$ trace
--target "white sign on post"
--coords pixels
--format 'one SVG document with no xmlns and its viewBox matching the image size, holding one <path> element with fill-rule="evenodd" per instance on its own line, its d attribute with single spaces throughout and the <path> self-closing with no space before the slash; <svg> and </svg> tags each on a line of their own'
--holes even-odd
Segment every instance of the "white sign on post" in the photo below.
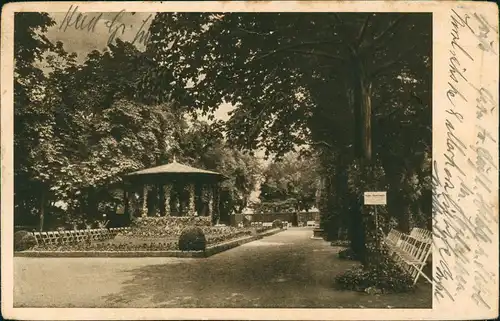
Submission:
<svg viewBox="0 0 500 321">
<path fill-rule="evenodd" d="M 386 196 L 387 192 L 364 192 L 364 205 L 386 205 L 387 203 L 387 198 Z"/>
</svg>

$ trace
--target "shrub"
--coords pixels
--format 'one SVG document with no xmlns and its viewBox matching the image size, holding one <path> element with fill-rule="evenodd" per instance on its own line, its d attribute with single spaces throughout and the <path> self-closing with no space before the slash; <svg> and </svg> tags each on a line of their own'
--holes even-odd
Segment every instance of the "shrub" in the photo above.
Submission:
<svg viewBox="0 0 500 321">
<path fill-rule="evenodd" d="M 272 226 L 274 228 L 278 228 L 283 229 L 283 222 L 281 220 L 277 219 L 273 221 Z"/>
<path fill-rule="evenodd" d="M 27 250 L 37 245 L 36 239 L 34 235 L 32 233 L 25 231 L 19 231 L 14 234 L 14 250 L 17 251 L 22 251 Z"/>
<path fill-rule="evenodd" d="M 341 275 L 335 278 L 336 285 L 341 289 L 348 290 L 361 291 L 369 293 L 378 293 L 405 292 L 410 291 L 413 287 L 413 281 L 410 275 L 399 266 L 390 256 L 378 257 L 377 264 L 371 264 L 367 267 L 359 266 L 348 270 Z"/>
<path fill-rule="evenodd" d="M 14 250 L 19 250 L 18 248 L 20 247 L 21 239 L 22 241 L 23 237 L 30 234 L 28 231 L 21 230 L 14 233 Z"/>
<path fill-rule="evenodd" d="M 198 227 L 189 227 L 184 229 L 179 237 L 179 249 L 182 251 L 204 251 L 206 247 L 207 242 L 205 236 L 202 229 Z"/>
</svg>

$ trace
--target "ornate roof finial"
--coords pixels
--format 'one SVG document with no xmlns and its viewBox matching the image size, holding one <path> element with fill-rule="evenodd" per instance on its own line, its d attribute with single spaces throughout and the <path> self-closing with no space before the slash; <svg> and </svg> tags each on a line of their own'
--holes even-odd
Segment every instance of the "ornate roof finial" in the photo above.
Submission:
<svg viewBox="0 0 500 321">
<path fill-rule="evenodd" d="M 178 162 L 176 161 L 176 157 L 174 153 L 173 159 L 173 163 L 174 163 Z"/>
</svg>

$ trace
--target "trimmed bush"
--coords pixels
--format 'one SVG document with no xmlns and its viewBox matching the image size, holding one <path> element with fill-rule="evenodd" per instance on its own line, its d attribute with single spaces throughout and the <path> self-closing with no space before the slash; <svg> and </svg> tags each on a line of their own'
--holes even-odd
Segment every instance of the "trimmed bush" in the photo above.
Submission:
<svg viewBox="0 0 500 321">
<path fill-rule="evenodd" d="M 207 242 L 205 236 L 202 229 L 198 227 L 189 227 L 184 229 L 179 237 L 179 249 L 182 251 L 204 251 L 206 247 Z"/>
<path fill-rule="evenodd" d="M 14 250 L 20 250 L 20 247 L 21 241 L 23 238 L 25 236 L 31 234 L 27 231 L 22 230 L 14 233 Z"/>
<path fill-rule="evenodd" d="M 278 228 L 283 229 L 283 222 L 281 220 L 277 219 L 273 221 L 272 226 L 274 228 Z"/>
<path fill-rule="evenodd" d="M 17 251 L 22 251 L 27 250 L 37 245 L 36 239 L 34 235 L 32 233 L 25 231 L 19 231 L 14 234 L 14 250 Z"/>
</svg>

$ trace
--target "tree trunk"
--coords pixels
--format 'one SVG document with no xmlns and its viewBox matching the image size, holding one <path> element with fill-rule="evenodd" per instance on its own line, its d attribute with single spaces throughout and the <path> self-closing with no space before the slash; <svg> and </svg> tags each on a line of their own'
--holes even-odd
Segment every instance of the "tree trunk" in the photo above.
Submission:
<svg viewBox="0 0 500 321">
<path fill-rule="evenodd" d="M 355 121 L 355 140 L 354 144 L 356 157 L 360 160 L 360 168 L 362 181 L 367 185 L 371 185 L 373 179 L 368 170 L 372 161 L 372 144 L 371 121 L 371 105 L 372 85 L 366 74 L 363 64 L 356 55 L 353 55 L 351 63 L 353 74 L 349 101 L 354 111 Z M 365 224 L 366 215 L 369 215 L 369 210 L 363 206 L 361 195 L 353 195 L 352 205 L 351 220 L 350 226 L 352 230 L 350 234 L 352 248 L 362 263 L 366 263 L 366 252 L 367 232 Z M 361 192 L 367 186 L 359 186 Z"/>
<path fill-rule="evenodd" d="M 87 211 L 86 209 L 87 218 L 90 220 L 102 219 L 102 217 L 99 217 L 99 212 L 98 208 L 99 204 L 96 189 L 92 188 L 90 188 L 87 193 Z"/>
<path fill-rule="evenodd" d="M 371 126 L 372 110 L 371 95 L 372 97 L 372 82 L 368 78 L 365 72 L 363 64 L 357 57 L 353 57 L 351 64 L 353 73 L 352 76 L 348 100 L 354 112 L 355 132 L 355 139 L 354 144 L 355 150 L 355 154 L 358 159 L 364 159 L 366 164 L 370 164 L 372 157 L 372 130 Z"/>
<path fill-rule="evenodd" d="M 365 235 L 365 231 L 363 221 L 363 213 L 361 205 L 357 195 L 349 195 L 350 203 L 349 227 L 348 234 L 350 242 L 351 248 L 355 254 L 357 259 L 364 263 L 365 258 L 366 246 L 365 241 L 366 239 Z"/>
<path fill-rule="evenodd" d="M 41 195 L 40 208 L 40 219 L 39 226 L 40 232 L 42 232 L 44 227 L 45 211 L 45 199 L 46 195 L 45 191 L 42 187 Z"/>
</svg>

